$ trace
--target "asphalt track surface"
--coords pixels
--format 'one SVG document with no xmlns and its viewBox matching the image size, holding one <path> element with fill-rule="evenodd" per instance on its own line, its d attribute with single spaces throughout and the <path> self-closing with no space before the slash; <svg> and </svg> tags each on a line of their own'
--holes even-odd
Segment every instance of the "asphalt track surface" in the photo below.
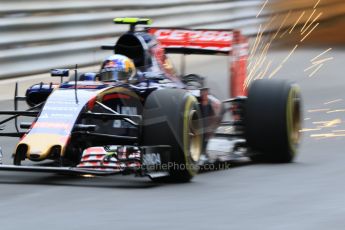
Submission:
<svg viewBox="0 0 345 230">
<path fill-rule="evenodd" d="M 297 50 L 275 77 L 289 79 L 300 84 L 303 95 L 304 106 L 305 128 L 316 128 L 312 122 L 336 120 L 336 127 L 324 127 L 319 130 L 304 132 L 299 155 L 295 162 L 290 164 L 255 164 L 233 165 L 230 169 L 214 171 L 200 174 L 189 184 L 154 184 L 147 178 L 135 178 L 131 176 L 118 176 L 99 178 L 69 177 L 47 174 L 0 172 L 0 229 L 51 229 L 202 229 L 301 229 L 305 230 L 328 229 L 344 229 L 345 199 L 345 155 L 344 151 L 345 137 L 318 138 L 309 136 L 315 134 L 329 133 L 335 130 L 345 130 L 343 123 L 345 103 L 345 54 L 343 48 L 334 48 L 331 54 L 335 59 L 327 63 L 311 78 L 303 70 L 311 65 L 309 60 L 329 47 L 324 48 L 304 48 Z M 188 72 L 199 72 L 207 77 L 208 84 L 218 96 L 225 98 L 227 81 L 226 58 L 203 58 L 189 58 L 191 62 Z M 16 143 L 15 139 L 1 138 L 0 143 L 6 156 L 4 162 L 10 162 L 10 155 Z M 289 53 L 289 49 L 274 49 L 269 55 L 279 64 Z M 9 101 L 0 101 L 0 109 L 10 109 L 13 103 Z"/>
</svg>

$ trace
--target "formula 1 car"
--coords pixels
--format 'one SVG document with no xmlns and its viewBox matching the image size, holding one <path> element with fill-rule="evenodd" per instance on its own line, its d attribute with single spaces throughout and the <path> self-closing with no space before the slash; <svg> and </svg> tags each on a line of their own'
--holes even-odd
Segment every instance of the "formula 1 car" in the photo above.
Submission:
<svg viewBox="0 0 345 230">
<path fill-rule="evenodd" d="M 18 97 L 16 86 L 14 111 L 1 111 L 0 115 L 12 115 L 0 123 L 1 125 L 14 119 L 16 124 L 17 132 L 0 133 L 1 136 L 11 136 L 20 138 L 13 155 L 13 165 L 1 165 L 0 170 L 102 175 L 125 174 L 134 174 L 138 176 L 148 176 L 152 179 L 165 179 L 180 182 L 190 181 L 202 165 L 222 161 L 228 161 L 237 156 L 246 156 L 255 161 L 290 162 L 296 156 L 299 139 L 299 131 L 301 123 L 300 94 L 298 86 L 285 81 L 271 80 L 257 80 L 251 83 L 248 89 L 244 87 L 246 75 L 246 64 L 248 44 L 245 37 L 235 30 L 195 30 L 180 28 L 163 28 L 145 27 L 138 31 L 135 25 L 142 24 L 148 25 L 151 20 L 134 18 L 118 18 L 113 21 L 118 24 L 130 24 L 130 30 L 119 38 L 115 45 L 105 45 L 102 49 L 111 49 L 117 54 L 122 54 L 132 59 L 140 73 L 135 82 L 101 81 L 97 78 L 98 73 L 74 74 L 69 81 L 58 84 L 36 84 L 27 89 L 25 97 Z M 229 83 L 231 91 L 231 99 L 221 101 L 212 96 L 204 85 L 202 77 L 192 74 L 179 76 L 174 72 L 166 53 L 218 55 L 232 55 Z M 39 162 L 49 159 L 56 163 L 52 166 L 22 165 L 24 160 Z M 69 69 L 56 69 L 51 72 L 52 76 L 65 77 L 69 76 Z M 19 116 L 35 117 L 33 122 L 23 122 L 17 127 L 17 120 Z M 24 99 L 30 107 L 27 111 L 18 111 L 18 103 Z M 226 151 L 217 150 L 217 146 L 222 145 L 224 150 L 224 142 Z M 227 132 L 220 131 L 227 126 Z M 226 122 L 224 117 L 230 117 Z"/>
</svg>

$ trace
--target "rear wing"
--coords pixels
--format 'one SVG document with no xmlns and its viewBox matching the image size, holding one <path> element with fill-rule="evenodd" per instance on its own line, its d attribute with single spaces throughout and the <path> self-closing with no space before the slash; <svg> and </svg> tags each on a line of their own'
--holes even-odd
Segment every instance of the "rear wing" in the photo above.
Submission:
<svg viewBox="0 0 345 230">
<path fill-rule="evenodd" d="M 247 62 L 249 45 L 248 44 L 248 39 L 237 30 L 221 30 L 199 29 L 171 28 L 155 27 L 147 28 L 147 32 L 156 37 L 160 44 L 165 49 L 165 53 L 191 54 L 218 55 L 225 55 L 230 56 L 229 60 L 230 64 L 230 97 L 245 96 L 246 92 L 244 85 L 247 73 Z"/>
</svg>

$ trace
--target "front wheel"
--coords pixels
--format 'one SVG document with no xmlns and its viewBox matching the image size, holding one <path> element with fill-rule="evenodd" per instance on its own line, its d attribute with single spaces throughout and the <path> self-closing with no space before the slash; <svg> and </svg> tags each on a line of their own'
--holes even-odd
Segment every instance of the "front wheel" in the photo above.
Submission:
<svg viewBox="0 0 345 230">
<path fill-rule="evenodd" d="M 291 162 L 297 154 L 297 149 L 300 138 L 301 120 L 301 100 L 299 87 L 286 81 L 280 80 L 257 80 L 252 83 L 248 91 L 248 96 L 245 107 L 245 136 L 248 144 L 255 154 L 250 157 L 254 160 L 257 161 L 282 162 Z"/>
<path fill-rule="evenodd" d="M 168 164 L 170 176 L 164 180 L 176 182 L 185 182 L 190 181 L 199 169 L 198 165 L 202 150 L 203 136 L 201 115 L 197 99 L 192 95 L 183 90 L 177 89 L 163 89 L 151 93 L 146 100 L 144 107 L 143 117 L 144 121 L 143 128 L 143 145 L 171 145 L 171 165 Z"/>
</svg>

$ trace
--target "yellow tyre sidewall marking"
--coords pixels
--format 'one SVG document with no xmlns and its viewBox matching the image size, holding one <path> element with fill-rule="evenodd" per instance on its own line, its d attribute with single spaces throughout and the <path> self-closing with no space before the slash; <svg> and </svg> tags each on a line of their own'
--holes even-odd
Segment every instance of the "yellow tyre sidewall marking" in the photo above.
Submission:
<svg viewBox="0 0 345 230">
<path fill-rule="evenodd" d="M 286 107 L 287 129 L 287 134 L 289 147 L 293 156 L 295 156 L 297 152 L 297 143 L 294 143 L 293 136 L 292 138 L 291 134 L 293 131 L 294 126 L 293 122 L 294 120 L 293 116 L 295 111 L 294 112 L 295 107 L 294 104 L 294 100 L 299 93 L 299 89 L 298 88 L 293 86 L 290 90 L 288 95 L 288 99 Z"/>
<path fill-rule="evenodd" d="M 196 167 L 192 161 L 191 157 L 189 155 L 190 148 L 189 147 L 190 142 L 189 135 L 189 121 L 190 121 L 189 117 L 191 108 L 193 104 L 197 102 L 196 98 L 192 96 L 188 96 L 186 100 L 184 111 L 183 122 L 183 149 L 185 160 L 186 165 L 185 166 L 190 175 L 192 176 L 196 175 L 197 171 L 198 170 L 193 170 L 194 168 L 196 169 Z M 200 144 L 202 144 L 201 141 L 201 137 L 199 134 L 198 136 Z"/>
</svg>

